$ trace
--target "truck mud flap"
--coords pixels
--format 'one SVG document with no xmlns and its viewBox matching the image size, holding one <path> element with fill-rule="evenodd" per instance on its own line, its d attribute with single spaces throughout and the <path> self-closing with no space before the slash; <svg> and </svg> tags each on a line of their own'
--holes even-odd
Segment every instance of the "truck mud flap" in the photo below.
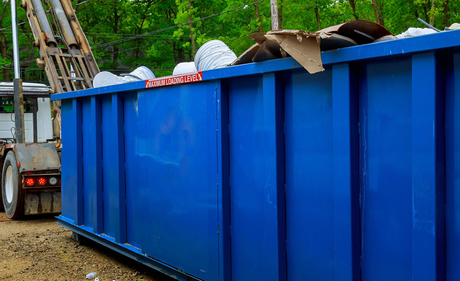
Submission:
<svg viewBox="0 0 460 281">
<path fill-rule="evenodd" d="M 61 191 L 55 191 L 57 192 L 25 193 L 24 198 L 24 215 L 31 215 L 46 214 L 61 213 Z"/>
</svg>

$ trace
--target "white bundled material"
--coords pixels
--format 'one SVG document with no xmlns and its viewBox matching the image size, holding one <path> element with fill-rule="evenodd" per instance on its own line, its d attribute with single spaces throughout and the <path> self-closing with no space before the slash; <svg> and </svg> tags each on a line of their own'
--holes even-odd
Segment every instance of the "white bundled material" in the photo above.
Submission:
<svg viewBox="0 0 460 281">
<path fill-rule="evenodd" d="M 118 76 L 110 72 L 105 71 L 98 73 L 95 77 L 93 81 L 93 85 L 95 88 L 131 82 L 147 80 L 150 79 L 155 78 L 155 76 L 151 70 L 144 66 L 140 66 L 129 74 L 122 74 Z"/>
<path fill-rule="evenodd" d="M 192 72 L 196 72 L 197 70 L 194 62 L 183 62 L 176 65 L 176 66 L 173 71 L 173 75 L 188 73 Z"/>
<path fill-rule="evenodd" d="M 194 62 L 197 70 L 200 71 L 215 69 L 220 68 L 227 66 L 233 62 L 237 58 L 233 51 L 223 42 L 219 40 L 213 40 L 208 42 L 201 46 L 196 54 Z"/>
<path fill-rule="evenodd" d="M 449 28 L 449 30 L 459 30 L 460 28 L 460 24 L 458 23 L 453 23 Z"/>
<path fill-rule="evenodd" d="M 144 66 L 141 66 L 139 67 L 129 74 L 125 75 L 125 77 L 129 77 L 133 78 L 132 81 L 142 80 L 146 80 L 150 79 L 155 78 L 155 76 L 152 71 L 148 68 Z M 123 76 L 123 75 L 124 74 L 120 75 Z"/>
<path fill-rule="evenodd" d="M 435 33 L 437 32 L 432 29 L 428 28 L 415 28 L 411 27 L 406 31 L 396 36 L 396 38 L 400 39 L 402 38 L 418 36 Z"/>
</svg>

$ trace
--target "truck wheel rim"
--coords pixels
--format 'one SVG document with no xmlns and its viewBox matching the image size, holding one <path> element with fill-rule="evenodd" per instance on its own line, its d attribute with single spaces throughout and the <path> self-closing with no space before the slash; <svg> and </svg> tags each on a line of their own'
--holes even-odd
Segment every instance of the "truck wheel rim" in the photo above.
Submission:
<svg viewBox="0 0 460 281">
<path fill-rule="evenodd" d="M 6 174 L 5 184 L 6 198 L 8 203 L 11 203 L 13 199 L 13 176 L 12 167 L 10 166 L 8 166 Z"/>
</svg>

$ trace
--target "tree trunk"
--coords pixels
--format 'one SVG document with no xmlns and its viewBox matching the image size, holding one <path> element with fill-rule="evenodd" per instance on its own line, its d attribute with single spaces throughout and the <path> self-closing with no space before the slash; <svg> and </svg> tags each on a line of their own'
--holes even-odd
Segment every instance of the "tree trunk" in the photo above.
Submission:
<svg viewBox="0 0 460 281">
<path fill-rule="evenodd" d="M 119 65 L 117 64 L 119 53 L 119 48 L 114 45 L 113 48 L 112 65 L 112 69 L 117 69 L 115 68 Z"/>
<path fill-rule="evenodd" d="M 278 0 L 278 6 L 279 4 L 278 11 L 279 26 L 279 30 L 282 30 L 282 26 L 283 6 L 283 0 Z"/>
<path fill-rule="evenodd" d="M 196 53 L 196 49 L 195 42 L 193 34 L 193 25 L 191 21 L 192 21 L 192 11 L 191 0 L 188 0 L 189 14 L 189 22 L 190 36 L 191 40 L 192 50 L 193 57 L 194 57 Z"/>
<path fill-rule="evenodd" d="M 117 4 L 114 5 L 113 24 L 114 22 L 113 30 L 114 34 L 118 34 L 119 29 L 118 25 L 119 25 L 120 16 L 118 12 L 118 8 Z M 118 57 L 118 53 L 119 49 L 118 47 L 114 45 L 113 48 L 112 65 L 112 69 L 116 69 L 117 65 Z"/>
<path fill-rule="evenodd" d="M 359 19 L 359 18 L 356 12 L 356 5 L 355 0 L 349 0 L 349 3 L 352 9 L 354 18 L 357 20 Z"/>
<path fill-rule="evenodd" d="M 436 5 L 434 0 L 432 0 L 432 4 L 431 9 L 432 12 L 430 18 L 430 23 L 433 27 L 434 25 L 435 18 L 435 14 L 434 12 L 436 8 Z"/>
<path fill-rule="evenodd" d="M 384 26 L 383 11 L 383 4 L 382 0 L 372 0 L 372 2 L 375 18 L 377 23 L 383 26 Z"/>
<path fill-rule="evenodd" d="M 372 0 L 372 2 L 374 13 L 375 19 L 377 23 L 379 18 L 379 17 L 377 8 L 375 0 Z"/>
<path fill-rule="evenodd" d="M 147 14 L 149 9 L 158 1 L 154 0 L 153 1 L 149 1 L 146 5 L 141 17 L 140 16 L 141 22 L 140 26 L 138 26 L 138 33 L 136 34 L 140 35 L 142 33 L 143 25 L 144 25 L 147 18 Z M 136 55 L 135 56 L 137 60 L 139 57 L 142 38 L 138 38 L 136 41 L 138 47 L 137 47 L 136 51 Z"/>
<path fill-rule="evenodd" d="M 316 1 L 316 5 L 314 11 L 315 9 L 316 18 L 318 26 L 318 30 L 321 30 L 321 22 L 320 17 L 319 10 L 317 2 Z"/>
<path fill-rule="evenodd" d="M 429 15 L 427 6 L 424 4 L 422 4 L 423 9 L 424 13 L 425 21 L 428 22 L 429 22 Z"/>
<path fill-rule="evenodd" d="M 7 58 L 7 53 L 6 40 L 5 35 L 3 31 L 0 31 L 0 50 L 2 58 Z M 6 68 L 3 68 L 2 73 L 3 71 L 3 80 L 1 81 L 9 81 L 9 72 L 7 66 L 3 66 Z M 0 23 L 0 28 L 1 30 L 2 26 Z"/>
<path fill-rule="evenodd" d="M 258 1 L 260 0 L 254 0 L 255 6 L 256 15 L 259 22 L 259 26 L 258 29 L 259 33 L 263 33 L 262 21 L 261 18 L 259 9 L 259 5 Z"/>
<path fill-rule="evenodd" d="M 185 53 L 183 49 L 181 47 L 183 44 L 183 40 L 180 40 L 179 43 L 173 42 L 173 48 L 174 52 L 175 62 L 177 64 L 185 61 Z"/>
<path fill-rule="evenodd" d="M 2 11 L 0 17 L 0 51 L 2 58 L 6 59 L 8 57 L 7 50 L 6 40 L 5 35 L 2 29 L 3 27 L 3 21 L 7 8 L 10 3 L 10 0 L 3 4 Z M 5 68 L 3 68 L 3 81 L 8 81 L 10 80 L 8 68 L 5 65 Z"/>
<path fill-rule="evenodd" d="M 448 28 L 451 24 L 450 23 L 450 15 L 449 0 L 446 0 L 445 5 L 445 9 L 446 21 L 446 25 Z"/>
</svg>

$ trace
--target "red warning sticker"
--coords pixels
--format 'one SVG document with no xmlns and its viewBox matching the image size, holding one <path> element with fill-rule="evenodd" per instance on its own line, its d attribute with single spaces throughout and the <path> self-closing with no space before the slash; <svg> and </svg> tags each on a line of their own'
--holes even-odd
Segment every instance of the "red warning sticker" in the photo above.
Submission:
<svg viewBox="0 0 460 281">
<path fill-rule="evenodd" d="M 201 71 L 197 72 L 183 74 L 151 79 L 145 81 L 145 88 L 151 88 L 167 86 L 179 84 L 183 84 L 196 82 L 203 81 L 203 77 Z"/>
</svg>

